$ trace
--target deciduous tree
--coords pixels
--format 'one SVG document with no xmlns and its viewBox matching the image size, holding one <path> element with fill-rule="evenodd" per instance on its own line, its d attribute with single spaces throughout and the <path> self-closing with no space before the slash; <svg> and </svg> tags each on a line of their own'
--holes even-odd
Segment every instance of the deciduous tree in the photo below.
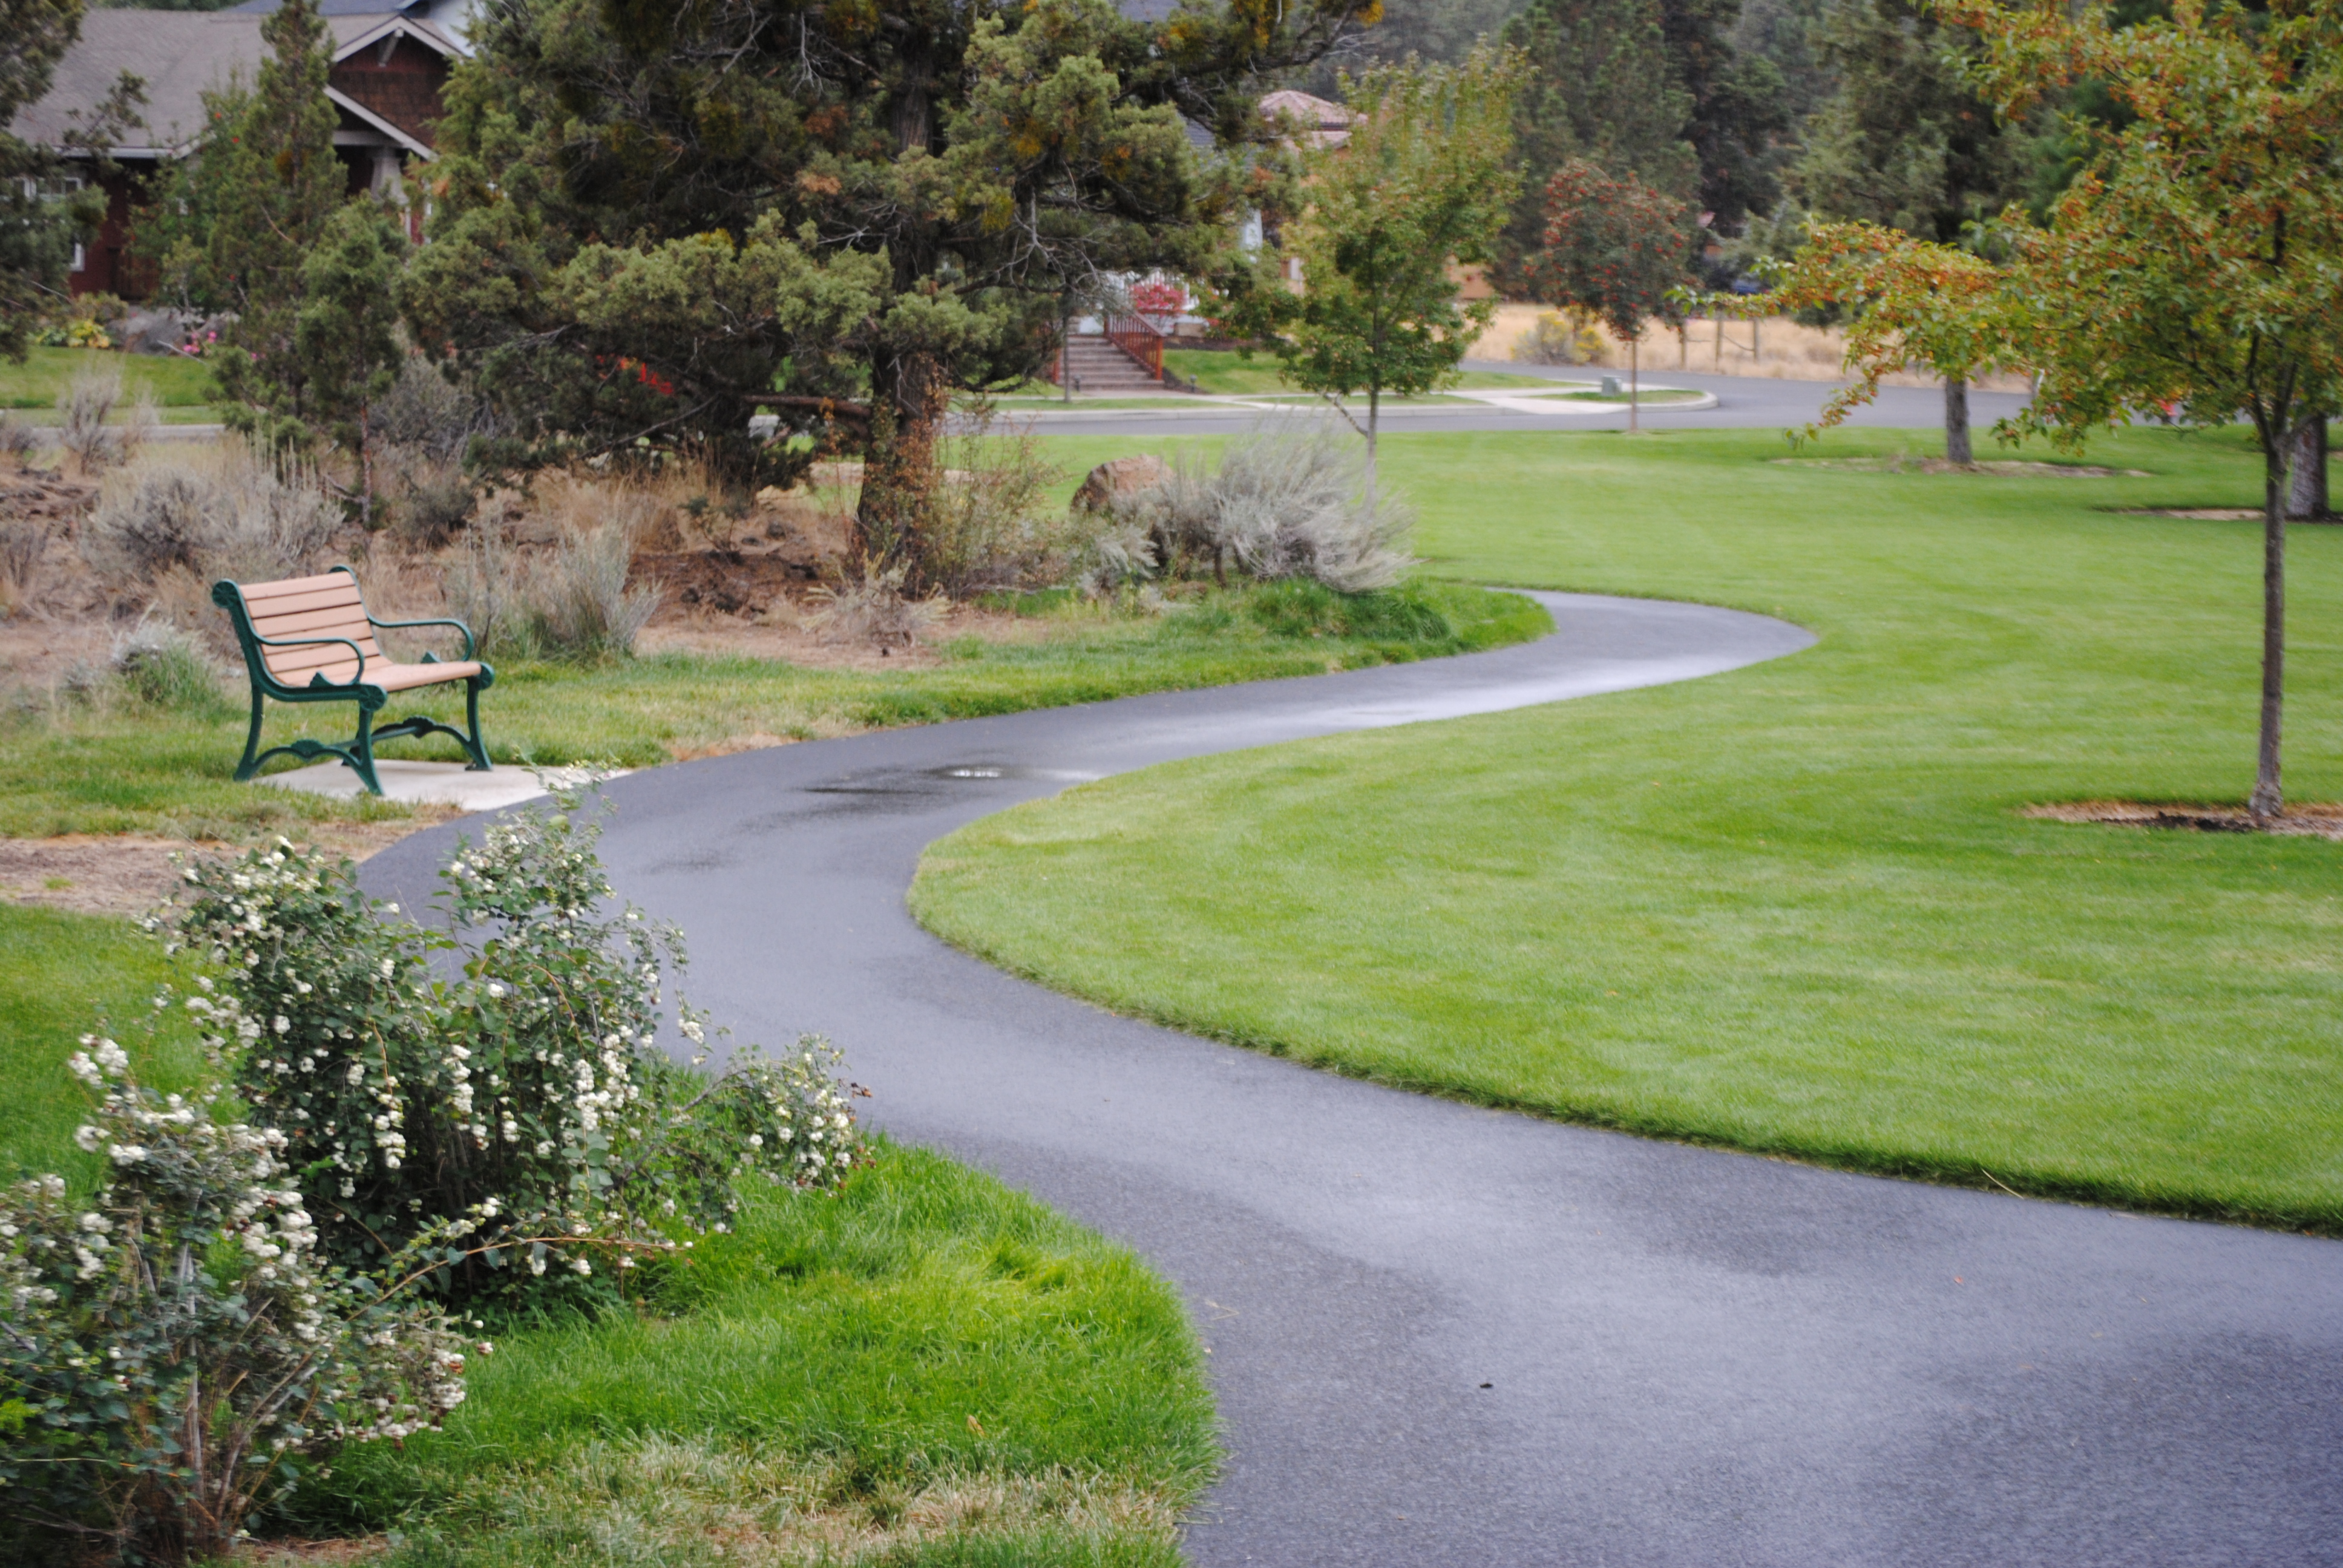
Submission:
<svg viewBox="0 0 2343 1568">
<path fill-rule="evenodd" d="M 1833 392 L 1810 432 L 1839 424 L 1852 409 L 1874 399 L 1882 376 L 1904 369 L 1924 369 L 1944 379 L 1946 458 L 1959 465 L 1974 461 L 1966 397 L 1969 382 L 1987 371 L 2017 367 L 2026 340 L 2002 269 L 1976 254 L 1870 223 L 1820 225 L 1783 277 L 1770 302 L 1785 311 L 1836 305 L 1848 309 L 1845 364 L 1855 379 Z"/>
<path fill-rule="evenodd" d="M 1984 75 L 2006 111 L 2023 111 L 2044 91 L 2089 77 L 2103 82 L 2126 116 L 2087 128 L 2095 156 L 2038 226 L 2014 212 L 2006 226 L 2016 248 L 2013 285 L 2031 313 L 2029 352 L 2041 370 L 2037 393 L 2014 427 L 2077 444 L 2088 431 L 2157 407 L 2204 427 L 2249 421 L 2264 458 L 2263 645 L 2258 764 L 2249 810 L 2265 820 L 2283 810 L 2281 753 L 2284 682 L 2286 503 L 2297 432 L 2303 420 L 2335 407 L 2343 381 L 2343 5 L 2335 0 L 2284 0 L 2262 13 L 2176 0 L 2171 15 L 2117 29 L 2102 5 L 2070 13 L 2061 0 L 2036 0 L 2010 10 L 1986 0 L 1945 0 L 1946 15 L 1977 29 L 1987 44 Z"/>
<path fill-rule="evenodd" d="M 1552 178 L 1545 192 L 1547 219 L 1544 248 L 1532 263 L 1531 276 L 1544 297 L 1597 316 L 1631 347 L 1630 429 L 1639 429 L 1639 345 L 1651 317 L 1674 312 L 1671 294 L 1687 281 L 1688 236 L 1684 205 L 1633 176 L 1614 177 L 1586 160 L 1573 160 Z"/>
<path fill-rule="evenodd" d="M 1343 85 L 1355 117 L 1346 141 L 1304 154 L 1306 206 L 1288 239 L 1303 264 L 1301 293 L 1262 287 L 1232 313 L 1250 331 L 1272 336 L 1289 380 L 1331 398 L 1365 395 L 1364 425 L 1342 409 L 1366 441 L 1368 498 L 1373 506 L 1381 400 L 1432 390 L 1452 377 L 1468 347 L 1493 316 L 1494 300 L 1463 305 L 1450 264 L 1485 262 L 1513 204 L 1517 180 L 1510 168 L 1512 99 L 1526 66 L 1521 55 L 1483 47 L 1458 66 L 1413 64 L 1376 68 Z"/>
</svg>

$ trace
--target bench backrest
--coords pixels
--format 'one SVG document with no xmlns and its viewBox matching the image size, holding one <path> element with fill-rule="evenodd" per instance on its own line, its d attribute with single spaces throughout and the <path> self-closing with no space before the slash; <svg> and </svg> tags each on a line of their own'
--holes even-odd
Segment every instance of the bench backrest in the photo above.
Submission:
<svg viewBox="0 0 2343 1568">
<path fill-rule="evenodd" d="M 358 647 L 369 666 L 387 659 L 377 646 L 355 575 L 339 568 L 314 577 L 236 586 L 252 631 L 259 638 L 306 642 L 309 638 L 344 638 Z M 343 684 L 356 678 L 358 672 L 345 644 L 336 641 L 293 647 L 262 647 L 257 649 L 269 678 L 287 687 L 303 687 L 320 670 L 329 683 Z"/>
</svg>

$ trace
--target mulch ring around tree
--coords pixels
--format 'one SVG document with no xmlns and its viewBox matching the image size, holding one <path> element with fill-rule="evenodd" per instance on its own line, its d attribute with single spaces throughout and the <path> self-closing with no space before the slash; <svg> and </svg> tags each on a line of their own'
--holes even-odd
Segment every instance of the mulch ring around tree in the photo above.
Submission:
<svg viewBox="0 0 2343 1568">
<path fill-rule="evenodd" d="M 2275 819 L 2258 824 L 2243 808 L 2107 800 L 2028 806 L 2021 813 L 2029 818 L 2059 821 L 2234 833 L 2262 832 L 2288 836 L 2307 836 L 2343 842 L 2343 804 L 2291 805 Z"/>
<path fill-rule="evenodd" d="M 1768 461 L 1785 466 L 1871 473 L 1962 474 L 2029 477 L 2039 477 L 2076 478 L 2152 477 L 2147 471 L 2081 465 L 2001 459 L 1976 461 L 1964 466 L 1936 457 L 1894 456 L 1823 458 L 1777 457 Z"/>
</svg>

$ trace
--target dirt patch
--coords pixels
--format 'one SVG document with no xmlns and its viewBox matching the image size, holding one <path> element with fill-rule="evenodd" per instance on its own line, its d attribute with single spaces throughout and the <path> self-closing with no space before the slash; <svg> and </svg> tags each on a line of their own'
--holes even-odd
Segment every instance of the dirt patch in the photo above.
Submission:
<svg viewBox="0 0 2343 1568">
<path fill-rule="evenodd" d="M 1898 455 L 1880 457 L 1802 458 L 1791 457 L 1769 459 L 1780 465 L 1855 472 L 1943 474 L 1981 474 L 2006 477 L 2085 478 L 2135 477 L 2153 477 L 2146 471 L 2016 460 L 1986 460 L 1966 465 L 1953 464 L 1944 459 L 1910 457 Z"/>
<path fill-rule="evenodd" d="M 2343 842 L 2343 804 L 2295 805 L 2267 824 L 2257 824 L 2243 808 L 2104 800 L 2028 806 L 2022 814 L 2036 819 L 2233 833 L 2265 832 L 2287 836 L 2308 836 Z"/>
<path fill-rule="evenodd" d="M 350 1539 L 252 1541 L 242 1543 L 232 1550 L 227 1560 L 242 1568 L 335 1568 L 374 1561 L 387 1553 L 390 1543 L 387 1535 Z"/>
<path fill-rule="evenodd" d="M 2122 515 L 2148 516 L 2194 520 L 2258 521 L 2262 519 L 2262 512 L 2258 508 L 2128 508 L 2118 509 Z"/>
<path fill-rule="evenodd" d="M 146 914 L 166 900 L 178 886 L 178 867 L 173 857 L 234 856 L 242 853 L 241 846 L 212 841 L 190 841 L 135 835 L 113 836 L 72 835 L 45 839 L 0 839 L 0 900 L 97 915 L 134 917 Z M 324 822 L 290 836 L 359 862 L 402 838 L 459 815 L 454 808 L 423 806 L 410 818 L 366 822 Z"/>
</svg>

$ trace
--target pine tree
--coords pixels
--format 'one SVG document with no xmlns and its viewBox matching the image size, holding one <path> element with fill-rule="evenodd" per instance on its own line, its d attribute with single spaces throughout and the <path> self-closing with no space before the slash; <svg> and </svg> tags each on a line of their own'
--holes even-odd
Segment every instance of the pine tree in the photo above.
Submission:
<svg viewBox="0 0 2343 1568">
<path fill-rule="evenodd" d="M 954 390 L 1004 387 L 1036 372 L 1052 355 L 1062 299 L 1107 274 L 1168 266 L 1198 276 L 1232 265 L 1232 216 L 1269 199 L 1270 164 L 1199 163 L 1182 118 L 1241 144 L 1263 136 L 1254 106 L 1263 76 L 1322 55 L 1372 0 L 1184 7 L 1152 24 L 1125 16 L 1105 0 L 911 0 L 884 8 L 721 0 L 681 9 L 653 0 L 511 0 L 473 34 L 478 57 L 455 74 L 431 192 L 437 216 L 407 294 L 417 340 L 475 367 L 518 433 L 485 455 L 511 465 L 691 439 L 738 479 L 787 472 L 788 447 L 750 448 L 744 431 L 753 408 L 778 412 L 790 427 L 866 453 L 859 525 L 865 556 L 920 573 L 935 429 Z"/>
<path fill-rule="evenodd" d="M 1526 266 L 1544 246 L 1545 186 L 1573 159 L 1584 159 L 1614 174 L 1631 176 L 1688 205 L 1700 185 L 1700 155 L 1684 136 L 1694 106 L 1668 56 L 1660 0 L 1535 0 L 1505 27 L 1503 42 L 1528 56 L 1531 75 L 1515 105 L 1515 136 L 1524 184 L 1499 246 L 1498 277 L 1510 291 L 1524 287 Z"/>
<path fill-rule="evenodd" d="M 236 83 L 205 97 L 208 124 L 196 156 L 181 164 L 141 221 L 142 248 L 161 259 L 166 277 L 188 301 L 236 317 L 215 364 L 229 425 L 270 443 L 307 440 L 307 372 L 294 345 L 306 258 L 347 196 L 347 176 L 331 146 L 337 116 L 325 94 L 330 61 L 330 34 L 310 0 L 287 0 L 260 25 L 268 50 L 248 91 Z"/>
</svg>

